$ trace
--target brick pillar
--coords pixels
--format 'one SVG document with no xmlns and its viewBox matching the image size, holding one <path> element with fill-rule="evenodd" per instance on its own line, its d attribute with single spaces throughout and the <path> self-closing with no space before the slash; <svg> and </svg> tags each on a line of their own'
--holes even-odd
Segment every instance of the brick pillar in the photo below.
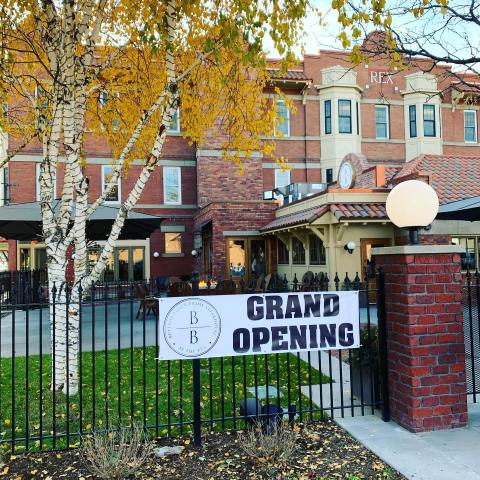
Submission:
<svg viewBox="0 0 480 480">
<path fill-rule="evenodd" d="M 383 270 L 385 275 L 388 368 L 391 416 L 398 424 L 411 431 L 415 432 L 462 427 L 467 424 L 467 393 L 465 367 L 465 353 L 461 299 L 462 280 L 460 262 L 461 247 L 455 246 L 419 246 L 409 246 L 378 248 L 373 250 L 375 265 Z"/>
</svg>

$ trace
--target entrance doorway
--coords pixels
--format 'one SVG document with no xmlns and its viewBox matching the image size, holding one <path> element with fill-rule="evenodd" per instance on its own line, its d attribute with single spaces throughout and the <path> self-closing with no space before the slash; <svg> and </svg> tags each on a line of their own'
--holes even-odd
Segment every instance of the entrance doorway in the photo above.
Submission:
<svg viewBox="0 0 480 480">
<path fill-rule="evenodd" d="M 391 239 L 387 238 L 376 238 L 372 239 L 361 239 L 361 251 L 362 273 L 362 280 L 367 278 L 369 294 L 369 303 L 376 303 L 376 278 L 374 274 L 375 270 L 375 266 L 372 263 L 372 259 L 371 252 L 372 248 L 386 247 L 391 245 Z"/>
<path fill-rule="evenodd" d="M 253 279 L 262 274 L 266 274 L 268 269 L 267 262 L 266 242 L 264 238 L 258 237 L 247 237 L 231 238 L 227 238 L 226 248 L 227 256 L 226 271 L 227 277 L 231 278 L 238 284 L 242 277 L 248 284 Z"/>
<path fill-rule="evenodd" d="M 140 281 L 146 279 L 145 260 L 145 247 L 139 246 L 115 247 L 113 253 L 108 260 L 103 280 L 107 282 L 122 281 L 120 282 L 135 281 Z M 98 248 L 90 249 L 88 254 L 89 266 L 90 270 L 93 266 L 98 260 L 102 249 L 99 246 Z"/>
</svg>

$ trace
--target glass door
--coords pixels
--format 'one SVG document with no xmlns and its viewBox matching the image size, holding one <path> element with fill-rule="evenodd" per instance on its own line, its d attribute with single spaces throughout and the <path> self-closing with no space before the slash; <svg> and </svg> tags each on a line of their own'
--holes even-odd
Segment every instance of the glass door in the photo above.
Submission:
<svg viewBox="0 0 480 480">
<path fill-rule="evenodd" d="M 229 239 L 228 242 L 228 253 L 227 257 L 229 264 L 229 277 L 237 281 L 241 280 L 241 277 L 245 277 L 246 271 L 246 262 L 247 258 L 246 245 L 246 241 L 242 239 Z"/>
<path fill-rule="evenodd" d="M 145 249 L 142 247 L 131 247 L 131 254 L 132 260 L 130 263 L 132 266 L 131 278 L 135 281 L 139 281 L 145 279 L 146 276 L 145 271 Z"/>
<path fill-rule="evenodd" d="M 265 239 L 251 239 L 249 253 L 250 251 L 250 270 L 251 278 L 256 278 L 261 275 L 265 275 L 266 271 Z"/>
<path fill-rule="evenodd" d="M 117 248 L 117 259 L 116 266 L 117 274 L 116 276 L 118 281 L 125 282 L 129 280 L 129 248 Z"/>
<path fill-rule="evenodd" d="M 31 248 L 27 247 L 29 248 L 20 248 L 20 270 L 30 270 L 31 268 Z"/>
<path fill-rule="evenodd" d="M 265 239 L 261 238 L 255 238 L 245 237 L 243 238 L 231 238 L 227 240 L 227 277 L 231 278 L 238 283 L 242 277 L 247 284 L 262 274 L 266 274 L 268 270 L 266 244 Z"/>
</svg>

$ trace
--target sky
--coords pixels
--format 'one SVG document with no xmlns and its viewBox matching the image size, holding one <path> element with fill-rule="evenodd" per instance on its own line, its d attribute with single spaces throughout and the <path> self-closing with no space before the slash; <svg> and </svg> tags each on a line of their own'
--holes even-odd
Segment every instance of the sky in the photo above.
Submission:
<svg viewBox="0 0 480 480">
<path fill-rule="evenodd" d="M 322 14 L 322 18 L 326 25 L 320 25 L 320 20 L 317 14 L 310 12 L 305 21 L 305 36 L 304 43 L 305 53 L 310 54 L 316 54 L 320 49 L 331 48 L 340 49 L 341 45 L 337 39 L 340 30 L 337 20 L 337 14 L 331 10 L 331 0 L 315 0 L 311 3 L 318 7 Z M 270 56 L 276 57 L 278 55 L 273 47 L 272 42 L 267 38 L 265 43 L 265 47 Z M 301 55 L 301 49 L 299 46 L 296 50 L 297 55 Z"/>
<path fill-rule="evenodd" d="M 393 28 L 414 40 L 418 32 L 423 31 L 433 39 L 429 46 L 429 50 L 436 54 L 442 55 L 447 51 L 458 58 L 463 58 L 472 56 L 480 58 L 480 27 L 471 23 L 459 22 L 449 22 L 450 28 L 447 30 L 438 28 L 444 25 L 445 18 L 438 12 L 433 16 L 415 19 L 411 13 L 393 16 Z M 331 0 L 313 0 L 312 3 L 321 11 L 323 24 L 320 26 L 320 18 L 311 11 L 305 20 L 305 31 L 304 48 L 306 54 L 316 54 L 321 49 L 343 49 L 338 38 L 340 31 L 340 26 L 337 20 L 337 12 L 331 9 Z M 387 0 L 386 8 L 390 8 L 392 12 L 405 5 L 405 0 Z M 466 4 L 464 0 L 450 0 L 449 5 L 456 8 L 464 9 L 470 6 L 470 1 Z M 273 47 L 271 42 L 267 41 L 264 46 L 269 52 L 269 56 L 274 57 L 278 56 Z M 476 1 L 474 9 L 476 14 L 480 18 L 480 2 Z M 480 72 L 480 64 L 472 64 L 471 71 Z M 300 45 L 296 50 L 297 55 L 301 57 L 301 50 Z M 463 70 L 463 67 L 454 67 L 455 70 Z"/>
</svg>

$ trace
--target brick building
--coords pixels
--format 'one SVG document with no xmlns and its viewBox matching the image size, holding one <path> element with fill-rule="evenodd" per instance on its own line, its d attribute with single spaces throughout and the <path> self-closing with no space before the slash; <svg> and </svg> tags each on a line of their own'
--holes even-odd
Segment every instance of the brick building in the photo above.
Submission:
<svg viewBox="0 0 480 480">
<path fill-rule="evenodd" d="M 280 170 L 273 160 L 259 155 L 245 160 L 245 174 L 238 177 L 236 167 L 223 159 L 219 141 L 213 133 L 202 145 L 190 145 L 181 135 L 181 110 L 170 131 L 160 162 L 135 210 L 166 217 L 161 229 L 145 240 L 120 240 L 106 275 L 109 280 L 189 274 L 194 264 L 191 252 L 194 248 L 200 252 L 199 262 L 203 271 L 217 278 L 245 275 L 248 279 L 255 272 L 276 270 L 279 256 L 288 255 L 291 267 L 295 248 L 289 227 L 271 228 L 276 217 L 308 210 L 308 201 L 329 194 L 328 215 L 339 224 L 347 219 L 357 227 L 375 220 L 375 231 L 355 233 L 357 239 L 387 239 L 395 242 L 395 234 L 382 209 L 391 180 L 401 171 L 403 176 L 413 164 L 419 166 L 419 161 L 409 162 L 422 154 L 444 159 L 451 155 L 464 159 L 460 165 L 474 165 L 480 156 L 478 140 L 478 103 L 469 101 L 477 95 L 475 89 L 467 88 L 452 75 L 448 66 L 436 67 L 430 74 L 414 69 L 390 72 L 387 60 L 372 60 L 369 65 L 350 66 L 347 52 L 321 51 L 316 55 L 305 55 L 302 62 L 283 76 L 272 69 L 272 85 L 264 92 L 277 102 L 272 86 L 278 86 L 294 104 L 296 112 L 289 112 L 284 104 L 278 103 L 281 119 L 277 126 L 277 153 L 289 159 L 290 170 Z M 40 145 L 34 144 L 14 158 L 1 180 L 8 189 L 9 203 L 33 202 L 37 197 L 37 175 L 41 152 Z M 42 244 L 7 241 L 1 244 L 4 269 L 44 268 L 45 257 Z M 104 139 L 91 137 L 87 139 L 86 154 L 92 199 L 99 193 L 109 172 L 111 153 Z M 299 239 L 304 251 L 312 251 L 319 271 L 326 265 L 325 236 L 320 230 Z M 339 169 L 346 155 L 356 153 L 361 165 L 356 168 L 357 177 L 343 190 L 337 183 Z M 304 184 L 289 199 L 298 201 L 278 209 L 277 201 L 265 200 L 263 194 L 290 184 Z M 120 183 L 117 193 L 109 200 L 114 203 L 122 199 L 131 186 L 139 167 L 134 164 Z M 474 254 L 478 263 L 479 237 L 470 228 Z M 438 230 L 459 236 L 461 228 L 451 226 Z M 373 205 L 373 210 L 361 221 L 364 204 Z M 335 238 L 335 248 L 343 248 L 346 229 L 341 238 Z M 278 241 L 283 235 L 288 253 Z M 89 260 L 95 261 L 95 249 L 93 245 Z M 309 254 L 302 266 L 311 266 Z M 362 265 L 361 258 L 349 271 Z M 313 196 L 304 200 L 300 192 Z M 310 217 L 304 213 L 303 227 Z M 417 169 L 418 176 L 430 175 Z M 370 242 L 366 249 L 380 242 Z M 8 148 L 7 138 L 2 148 Z M 467 157 L 478 157 L 468 162 Z"/>
</svg>

